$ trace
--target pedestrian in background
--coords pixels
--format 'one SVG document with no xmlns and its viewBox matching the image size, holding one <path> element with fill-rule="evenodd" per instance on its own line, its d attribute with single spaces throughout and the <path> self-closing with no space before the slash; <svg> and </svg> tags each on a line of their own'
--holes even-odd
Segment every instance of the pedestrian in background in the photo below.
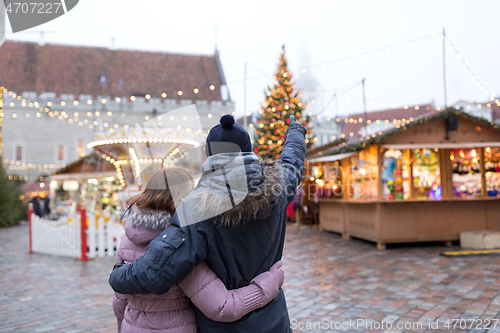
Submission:
<svg viewBox="0 0 500 333">
<path fill-rule="evenodd" d="M 44 214 L 45 216 L 49 216 L 51 211 L 50 208 L 50 200 L 48 196 L 46 196 L 42 199 L 44 208 Z"/>
<path fill-rule="evenodd" d="M 296 190 L 293 199 L 294 219 L 297 224 L 297 228 L 299 229 L 300 228 L 303 210 L 303 198 L 304 192 L 301 185 Z"/>
<path fill-rule="evenodd" d="M 30 202 L 32 205 L 34 214 L 38 216 L 38 217 L 42 217 L 42 212 L 41 205 L 42 201 L 40 197 L 37 195 L 38 196 L 34 196 Z"/>
</svg>

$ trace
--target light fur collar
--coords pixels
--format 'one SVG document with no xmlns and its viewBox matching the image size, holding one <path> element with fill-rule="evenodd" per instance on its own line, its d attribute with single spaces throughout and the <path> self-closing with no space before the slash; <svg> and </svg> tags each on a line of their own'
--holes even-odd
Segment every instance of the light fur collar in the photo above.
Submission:
<svg viewBox="0 0 500 333">
<path fill-rule="evenodd" d="M 212 218 L 212 222 L 218 226 L 233 227 L 245 224 L 263 217 L 271 210 L 273 199 L 277 197 L 281 194 L 283 186 L 283 168 L 278 160 L 272 161 L 264 161 L 259 158 L 255 158 L 256 154 L 250 158 L 255 160 L 252 164 L 260 166 L 258 174 L 247 170 L 253 169 L 245 166 L 247 171 L 248 193 L 246 197 L 237 205 L 233 207 L 228 199 L 227 194 L 228 190 L 224 189 L 224 195 L 218 195 L 219 190 L 214 190 L 210 185 L 210 177 L 207 177 L 205 184 L 201 184 L 202 190 L 197 196 L 198 202 L 196 206 L 199 213 L 209 211 L 218 210 L 224 212 Z"/>
</svg>

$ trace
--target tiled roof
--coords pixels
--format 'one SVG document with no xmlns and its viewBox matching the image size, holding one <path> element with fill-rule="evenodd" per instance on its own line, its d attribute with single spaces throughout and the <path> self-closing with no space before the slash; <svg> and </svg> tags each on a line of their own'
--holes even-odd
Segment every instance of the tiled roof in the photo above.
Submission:
<svg viewBox="0 0 500 333">
<path fill-rule="evenodd" d="M 403 118 L 408 119 L 411 117 L 415 118 L 424 114 L 432 113 L 438 111 L 430 104 L 426 105 L 409 107 L 407 109 L 403 108 L 396 109 L 392 109 L 370 112 L 367 113 L 367 120 L 371 120 L 372 122 L 377 120 L 388 119 L 391 123 L 393 119 L 401 119 Z M 358 134 L 358 132 L 364 125 L 364 113 L 358 113 L 356 114 L 352 114 L 347 118 L 362 118 L 363 122 L 351 123 L 350 122 L 346 124 L 343 130 L 343 134 L 347 136 L 352 132 L 356 137 Z"/>
<path fill-rule="evenodd" d="M 240 126 L 244 126 L 244 118 L 245 116 L 242 117 L 238 118 L 237 117 L 236 121 Z M 247 127 L 250 124 L 252 124 L 253 119 L 252 115 L 248 115 L 247 117 L 246 115 L 247 121 Z"/>
<path fill-rule="evenodd" d="M 491 108 L 493 111 L 493 120 L 494 122 L 498 122 L 499 119 L 500 121 L 500 106 L 494 103 L 491 103 Z"/>
<path fill-rule="evenodd" d="M 137 96 L 149 94 L 153 97 L 161 97 L 162 92 L 166 92 L 168 98 L 179 98 L 177 92 L 182 91 L 182 99 L 205 100 L 221 100 L 220 87 L 223 83 L 223 78 L 219 69 L 219 60 L 217 54 L 209 56 L 123 50 L 112 50 L 105 48 L 48 44 L 41 46 L 36 43 L 7 41 L 0 48 L 1 85 L 15 92 L 33 91 L 39 94 L 43 92 L 54 92 L 58 95 L 66 93 L 74 94 L 77 99 L 79 94 L 119 96 Z M 104 71 L 107 83 L 105 89 L 101 83 L 101 76 Z M 122 81 L 122 90 L 118 89 L 120 77 Z M 211 85 L 215 85 L 215 90 L 210 90 Z M 195 88 L 199 88 L 199 93 L 194 93 Z"/>
</svg>

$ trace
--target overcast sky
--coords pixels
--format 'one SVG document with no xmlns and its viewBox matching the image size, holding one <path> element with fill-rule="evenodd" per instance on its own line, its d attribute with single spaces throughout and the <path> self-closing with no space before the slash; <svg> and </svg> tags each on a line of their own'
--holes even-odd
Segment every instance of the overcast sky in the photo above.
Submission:
<svg viewBox="0 0 500 333">
<path fill-rule="evenodd" d="M 457 49 L 486 89 L 500 94 L 499 26 L 500 1 L 443 0 L 399 1 L 254 1 L 250 2 L 228 1 L 183 1 L 81 0 L 74 9 L 56 20 L 20 33 L 7 33 L 8 40 L 40 41 L 40 30 L 45 31 L 44 42 L 109 47 L 114 37 L 116 48 L 202 54 L 213 54 L 216 42 L 227 81 L 231 83 L 230 93 L 239 114 L 243 112 L 243 86 L 244 62 L 249 63 L 247 88 L 247 111 L 256 111 L 264 100 L 264 89 L 271 81 L 265 81 L 264 75 L 272 76 L 277 67 L 281 46 L 285 45 L 291 71 L 296 80 L 302 75 L 311 75 L 318 81 L 315 109 L 321 111 L 336 89 L 350 86 L 366 77 L 366 95 L 368 110 L 378 110 L 396 105 L 422 105 L 433 101 L 438 106 L 444 104 L 441 30 L 443 26 Z M 446 47 L 448 98 L 448 104 L 461 100 L 484 102 L 490 99 L 476 84 L 452 50 Z M 338 96 L 338 115 L 362 111 L 363 107 L 359 102 L 363 92 L 359 87 Z M 383 52 L 329 64 L 332 60 L 346 58 L 381 48 Z M 439 36 L 409 45 L 409 41 L 435 33 Z M 336 108 L 333 102 L 322 114 L 335 116 Z M 303 74 L 302 69 L 312 64 L 320 64 Z M 404 45 L 387 51 L 386 47 L 400 43 Z M 11 26 L 7 20 L 7 31 Z"/>
</svg>

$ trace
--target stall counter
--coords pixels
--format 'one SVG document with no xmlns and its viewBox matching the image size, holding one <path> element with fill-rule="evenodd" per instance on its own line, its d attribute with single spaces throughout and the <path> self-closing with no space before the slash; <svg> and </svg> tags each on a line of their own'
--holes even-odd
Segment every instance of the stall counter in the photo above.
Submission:
<svg viewBox="0 0 500 333">
<path fill-rule="evenodd" d="M 460 232 L 476 230 L 500 230 L 500 198 L 494 198 L 484 197 L 471 199 L 413 200 L 405 200 L 385 201 L 371 200 L 319 199 L 320 209 L 320 229 L 340 233 L 346 239 L 356 237 L 376 242 L 379 249 L 385 249 L 387 243 L 434 241 L 450 242 L 459 239 Z"/>
</svg>

